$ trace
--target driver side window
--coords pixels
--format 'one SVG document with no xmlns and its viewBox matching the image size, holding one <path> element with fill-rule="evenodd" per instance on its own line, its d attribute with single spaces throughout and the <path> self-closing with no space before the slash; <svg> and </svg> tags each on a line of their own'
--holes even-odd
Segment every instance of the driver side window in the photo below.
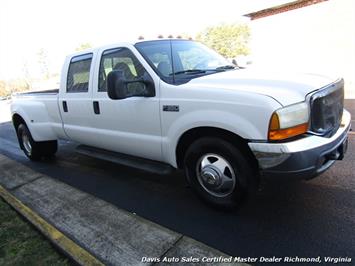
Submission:
<svg viewBox="0 0 355 266">
<path fill-rule="evenodd" d="M 129 81 L 133 81 L 138 79 L 146 75 L 146 71 L 130 50 L 127 48 L 117 48 L 104 51 L 101 58 L 99 73 L 99 77 L 98 92 L 107 92 L 107 77 L 110 72 L 114 70 L 122 71 L 124 76 L 125 80 Z M 137 83 L 128 84 L 128 88 L 132 93 L 137 92 L 144 90 L 142 87 L 142 83 Z"/>
</svg>

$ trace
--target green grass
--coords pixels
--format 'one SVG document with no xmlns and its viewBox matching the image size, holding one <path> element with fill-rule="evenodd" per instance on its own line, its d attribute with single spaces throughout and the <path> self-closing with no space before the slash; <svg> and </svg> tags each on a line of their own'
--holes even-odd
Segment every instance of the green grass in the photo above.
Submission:
<svg viewBox="0 0 355 266">
<path fill-rule="evenodd" d="M 0 200 L 0 265 L 4 266 L 7 265 L 24 265 L 28 266 L 33 265 L 39 266 L 44 265 L 71 265 L 70 261 L 61 254 L 56 251 L 49 241 L 44 238 L 35 228 L 26 221 L 24 221 L 20 215 L 1 199 Z"/>
</svg>

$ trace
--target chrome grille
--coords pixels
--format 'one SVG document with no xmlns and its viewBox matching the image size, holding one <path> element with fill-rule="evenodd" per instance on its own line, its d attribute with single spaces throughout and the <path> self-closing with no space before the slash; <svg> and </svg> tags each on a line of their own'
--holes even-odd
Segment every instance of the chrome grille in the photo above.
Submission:
<svg viewBox="0 0 355 266">
<path fill-rule="evenodd" d="M 311 114 L 310 129 L 314 134 L 330 137 L 337 131 L 340 125 L 343 111 L 344 101 L 344 83 L 343 79 L 342 79 L 322 89 L 311 96 L 310 104 L 311 108 Z"/>
</svg>

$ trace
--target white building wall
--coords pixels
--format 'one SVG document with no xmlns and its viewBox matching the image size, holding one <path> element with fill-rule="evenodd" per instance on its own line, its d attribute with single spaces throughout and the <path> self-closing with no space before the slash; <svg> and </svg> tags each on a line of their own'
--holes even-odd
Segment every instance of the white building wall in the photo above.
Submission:
<svg viewBox="0 0 355 266">
<path fill-rule="evenodd" d="M 344 77 L 346 84 L 346 98 L 355 98 L 355 0 L 332 0 L 325 2 L 286 12 L 250 21 L 252 36 L 252 43 L 251 47 L 252 53 L 253 63 L 256 67 L 273 68 L 289 68 L 304 72 L 319 73 L 329 75 L 338 75 Z"/>
</svg>

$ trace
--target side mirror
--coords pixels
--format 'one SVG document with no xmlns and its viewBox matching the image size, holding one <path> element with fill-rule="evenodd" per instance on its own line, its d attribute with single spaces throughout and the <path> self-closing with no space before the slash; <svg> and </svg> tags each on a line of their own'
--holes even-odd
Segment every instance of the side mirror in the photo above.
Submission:
<svg viewBox="0 0 355 266">
<path fill-rule="evenodd" d="M 131 97 L 155 97 L 155 89 L 153 80 L 149 77 L 145 77 L 133 80 L 127 80 L 125 79 L 123 71 L 113 70 L 108 74 L 107 79 L 107 91 L 109 98 L 114 99 L 123 99 Z"/>
</svg>

